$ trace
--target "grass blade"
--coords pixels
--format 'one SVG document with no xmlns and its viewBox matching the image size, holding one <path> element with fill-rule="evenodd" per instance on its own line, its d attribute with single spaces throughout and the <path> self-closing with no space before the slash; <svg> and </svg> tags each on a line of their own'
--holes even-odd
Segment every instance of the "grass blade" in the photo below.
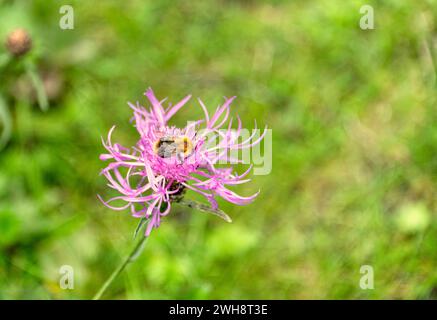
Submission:
<svg viewBox="0 0 437 320">
<path fill-rule="evenodd" d="M 45 90 L 43 82 L 38 73 L 35 66 L 32 62 L 28 62 L 27 64 L 26 62 L 26 71 L 36 91 L 37 95 L 37 100 L 40 107 L 42 111 L 47 111 L 49 106 L 48 99 Z"/>
</svg>

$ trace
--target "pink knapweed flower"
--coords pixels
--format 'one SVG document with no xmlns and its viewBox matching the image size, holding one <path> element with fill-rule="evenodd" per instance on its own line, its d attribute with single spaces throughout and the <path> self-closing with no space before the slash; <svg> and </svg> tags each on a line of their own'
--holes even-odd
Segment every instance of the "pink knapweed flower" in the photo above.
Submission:
<svg viewBox="0 0 437 320">
<path fill-rule="evenodd" d="M 109 208 L 116 210 L 130 209 L 134 217 L 147 218 L 149 222 L 145 234 L 149 235 L 152 229 L 158 227 L 162 217 L 170 212 L 172 202 L 180 200 L 188 188 L 206 197 L 213 209 L 217 209 L 216 196 L 220 197 L 234 204 L 243 205 L 250 203 L 259 193 L 246 197 L 241 196 L 227 188 L 250 181 L 250 179 L 242 179 L 250 173 L 251 167 L 241 175 L 234 174 L 232 166 L 223 167 L 222 163 L 237 163 L 241 161 L 230 156 L 230 151 L 252 147 L 263 139 L 266 131 L 255 139 L 256 131 L 248 138 L 241 142 L 242 123 L 237 115 L 238 129 L 231 129 L 233 119 L 229 117 L 231 103 L 236 97 L 226 99 L 223 105 L 218 107 L 211 117 L 202 101 L 198 100 L 205 115 L 205 119 L 192 122 L 182 129 L 167 124 L 173 115 L 183 107 L 192 96 L 188 95 L 176 104 L 165 109 L 149 87 L 145 94 L 151 105 L 150 109 L 128 103 L 134 114 L 133 119 L 140 138 L 134 147 L 127 148 L 111 141 L 111 135 L 115 126 L 110 129 L 107 139 L 103 144 L 108 153 L 102 154 L 99 159 L 111 162 L 101 171 L 108 181 L 108 186 L 120 194 L 106 201 L 99 196 L 100 200 Z M 117 200 L 124 203 L 118 207 L 110 203 Z"/>
</svg>

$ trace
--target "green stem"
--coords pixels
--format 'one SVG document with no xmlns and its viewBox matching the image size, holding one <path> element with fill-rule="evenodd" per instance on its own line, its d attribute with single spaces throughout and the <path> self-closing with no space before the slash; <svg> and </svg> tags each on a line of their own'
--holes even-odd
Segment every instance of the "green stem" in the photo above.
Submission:
<svg viewBox="0 0 437 320">
<path fill-rule="evenodd" d="M 143 236 L 139 242 L 136 245 L 132 251 L 118 267 L 111 275 L 102 286 L 98 292 L 97 292 L 93 298 L 93 300 L 99 300 L 105 292 L 109 286 L 114 280 L 125 268 L 128 264 L 135 261 L 143 249 L 146 241 L 147 237 Z"/>
<path fill-rule="evenodd" d="M 27 61 L 25 65 L 26 71 L 36 91 L 37 95 L 37 100 L 40 107 L 42 111 L 47 111 L 49 106 L 48 100 L 42 79 L 40 77 L 37 71 L 35 64 L 29 61 Z"/>
</svg>

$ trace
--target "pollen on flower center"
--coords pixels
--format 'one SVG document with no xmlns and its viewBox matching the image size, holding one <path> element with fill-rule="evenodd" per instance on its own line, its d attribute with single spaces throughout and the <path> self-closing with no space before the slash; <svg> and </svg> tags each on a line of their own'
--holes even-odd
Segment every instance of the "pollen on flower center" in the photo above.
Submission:
<svg viewBox="0 0 437 320">
<path fill-rule="evenodd" d="M 164 158 L 168 158 L 175 155 L 179 155 L 185 157 L 191 154 L 193 149 L 193 145 L 190 139 L 186 136 L 178 137 L 168 136 L 164 136 L 157 140 L 154 144 L 154 151 L 159 157 Z"/>
</svg>

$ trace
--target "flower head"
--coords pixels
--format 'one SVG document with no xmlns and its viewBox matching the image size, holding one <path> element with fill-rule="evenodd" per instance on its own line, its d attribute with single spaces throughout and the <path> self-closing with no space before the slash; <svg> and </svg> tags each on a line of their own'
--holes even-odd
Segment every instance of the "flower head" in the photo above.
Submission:
<svg viewBox="0 0 437 320">
<path fill-rule="evenodd" d="M 107 140 L 102 143 L 108 152 L 100 156 L 101 160 L 111 162 L 101 171 L 108 181 L 108 186 L 120 194 L 106 201 L 99 197 L 106 206 L 115 210 L 130 209 L 134 217 L 148 218 L 149 222 L 146 231 L 146 237 L 155 228 L 160 225 L 161 218 L 170 212 L 172 202 L 178 202 L 187 190 L 192 190 L 206 197 L 213 209 L 217 209 L 216 196 L 234 204 L 245 205 L 254 200 L 258 193 L 247 197 L 241 196 L 232 191 L 227 187 L 251 181 L 245 178 L 252 168 L 240 175 L 235 174 L 231 165 L 224 167 L 220 164 L 240 161 L 230 158 L 230 151 L 252 147 L 263 139 L 265 132 L 255 140 L 255 134 L 241 142 L 242 122 L 237 116 L 238 129 L 232 129 L 232 118 L 230 118 L 230 106 L 235 97 L 229 98 L 210 116 L 203 102 L 199 99 L 199 103 L 205 114 L 204 119 L 188 123 L 183 129 L 168 124 L 169 120 L 191 99 L 190 94 L 176 104 L 165 109 L 149 87 L 145 94 L 151 105 L 149 109 L 129 103 L 134 115 L 133 120 L 140 137 L 135 146 L 128 148 L 112 142 L 111 137 L 114 127 L 109 131 Z M 115 206 L 110 203 L 120 199 L 124 205 Z"/>
</svg>

